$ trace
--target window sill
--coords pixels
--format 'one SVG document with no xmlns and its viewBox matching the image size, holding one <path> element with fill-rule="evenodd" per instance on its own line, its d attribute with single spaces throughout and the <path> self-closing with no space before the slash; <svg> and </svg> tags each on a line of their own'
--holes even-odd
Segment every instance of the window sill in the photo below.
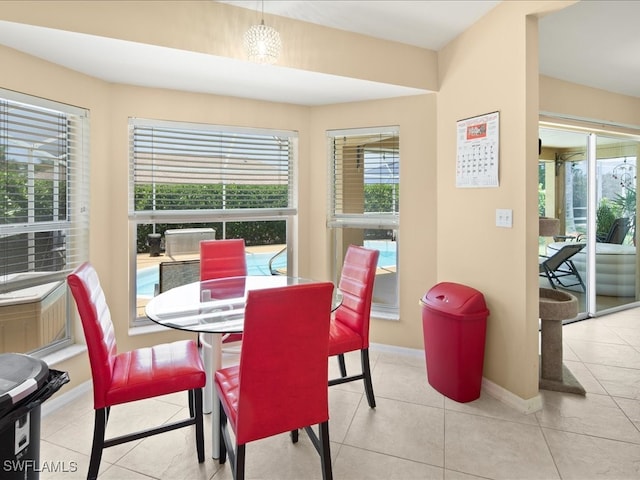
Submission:
<svg viewBox="0 0 640 480">
<path fill-rule="evenodd" d="M 139 326 L 129 327 L 128 334 L 130 337 L 134 336 L 165 332 L 172 330 L 171 328 L 162 326 L 157 324 L 152 324 L 148 325 L 143 325 Z"/>
<path fill-rule="evenodd" d="M 88 350 L 85 344 L 73 344 L 60 350 L 47 355 L 42 358 L 50 367 L 82 354 Z"/>
<path fill-rule="evenodd" d="M 76 343 L 44 356 L 40 358 L 48 364 L 51 367 L 79 355 L 84 354 L 87 350 L 86 344 L 80 344 Z M 145 335 L 146 334 L 157 333 L 170 330 L 168 327 L 164 327 L 156 324 L 148 325 L 129 328 L 129 336 Z"/>
<path fill-rule="evenodd" d="M 396 312 L 390 312 L 372 311 L 370 315 L 372 319 L 376 319 L 388 321 L 399 321 L 399 314 Z"/>
</svg>

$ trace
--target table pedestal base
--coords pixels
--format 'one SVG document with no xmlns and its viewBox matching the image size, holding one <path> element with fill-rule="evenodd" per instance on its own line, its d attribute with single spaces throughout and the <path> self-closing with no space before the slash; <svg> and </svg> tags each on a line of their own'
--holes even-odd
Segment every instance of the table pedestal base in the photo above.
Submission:
<svg viewBox="0 0 640 480">
<path fill-rule="evenodd" d="M 200 340 L 202 347 L 203 362 L 206 370 L 206 384 L 203 397 L 203 410 L 208 413 L 211 412 L 212 434 L 212 459 L 219 459 L 220 441 L 219 431 L 220 425 L 220 417 L 219 404 L 215 390 L 213 376 L 216 371 L 222 367 L 221 354 L 221 334 L 200 334 Z"/>
</svg>

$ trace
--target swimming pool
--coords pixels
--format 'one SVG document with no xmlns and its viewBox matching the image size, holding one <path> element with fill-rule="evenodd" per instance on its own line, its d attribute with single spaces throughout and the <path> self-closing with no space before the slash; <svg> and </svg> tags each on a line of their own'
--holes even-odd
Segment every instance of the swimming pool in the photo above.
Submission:
<svg viewBox="0 0 640 480">
<path fill-rule="evenodd" d="M 154 266 L 138 270 L 136 279 L 137 291 L 137 296 L 150 298 L 153 297 L 156 284 L 159 282 L 159 266 Z M 266 253 L 247 253 L 247 271 L 249 275 L 270 275 L 269 265 L 269 261 L 275 253 L 270 252 Z M 282 256 L 273 261 L 273 268 L 279 269 L 286 268 L 286 256 Z"/>
<path fill-rule="evenodd" d="M 363 243 L 366 248 L 376 249 L 380 251 L 377 266 L 380 268 L 396 267 L 396 261 L 397 257 L 396 250 L 397 243 L 395 241 L 379 240 L 368 240 Z"/>
<path fill-rule="evenodd" d="M 159 281 L 159 270 L 158 266 L 154 266 L 138 270 L 136 279 L 137 291 L 137 297 L 153 298 L 155 286 Z M 369 248 L 378 249 L 380 253 L 378 261 L 378 267 L 383 268 L 396 267 L 396 242 L 380 240 L 373 241 L 365 241 L 365 247 Z M 247 253 L 247 269 L 249 275 L 270 275 L 269 264 L 269 260 L 274 256 L 273 252 L 266 253 Z M 280 269 L 286 268 L 286 256 L 282 255 L 274 261 L 273 268 Z"/>
</svg>

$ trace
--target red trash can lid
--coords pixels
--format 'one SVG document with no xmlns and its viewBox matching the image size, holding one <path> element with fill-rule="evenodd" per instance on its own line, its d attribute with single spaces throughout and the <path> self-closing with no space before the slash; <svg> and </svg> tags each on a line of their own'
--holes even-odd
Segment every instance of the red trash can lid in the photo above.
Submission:
<svg viewBox="0 0 640 480">
<path fill-rule="evenodd" d="M 12 353 L 0 354 L 0 416 L 13 408 L 28 396 L 37 391 L 45 385 L 48 379 L 49 371 L 48 365 L 44 361 L 24 354 Z"/>
<path fill-rule="evenodd" d="M 487 315 L 489 314 L 483 294 L 474 288 L 464 285 L 452 282 L 441 282 L 430 289 L 424 296 L 422 300 L 423 307 L 455 317 L 460 316 L 466 316 L 476 314 Z"/>
</svg>

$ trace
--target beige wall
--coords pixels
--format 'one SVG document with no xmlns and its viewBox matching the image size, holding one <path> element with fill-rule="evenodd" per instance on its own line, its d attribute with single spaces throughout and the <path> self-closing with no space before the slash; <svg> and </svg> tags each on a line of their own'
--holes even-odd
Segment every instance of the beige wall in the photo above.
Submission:
<svg viewBox="0 0 640 480">
<path fill-rule="evenodd" d="M 583 119 L 600 120 L 604 122 L 621 125 L 632 125 L 637 127 L 640 123 L 640 98 L 616 94 L 593 88 L 575 84 L 545 76 L 540 76 L 540 112 L 553 114 L 572 118 L 577 117 Z"/>
<path fill-rule="evenodd" d="M 534 398 L 538 392 L 538 322 L 537 223 L 537 108 L 538 102 L 537 19 L 530 15 L 549 2 L 504 2 L 439 52 L 438 135 L 437 174 L 438 182 L 437 263 L 438 281 L 449 281 L 469 285 L 484 293 L 489 309 L 484 374 L 487 379 L 526 400 Z M 455 188 L 456 121 L 494 111 L 500 112 L 499 188 Z M 500 228 L 495 226 L 496 209 L 512 209 L 513 228 Z"/>
<path fill-rule="evenodd" d="M 538 359 L 537 174 L 537 128 L 539 111 L 640 126 L 638 100 L 538 76 L 537 17 L 575 2 L 504 2 L 439 53 L 440 89 L 438 93 L 438 252 L 437 261 L 438 281 L 453 281 L 471 285 L 485 294 L 491 312 L 488 322 L 484 377 L 525 400 L 538 395 Z M 500 110 L 500 184 L 499 188 L 455 189 L 455 120 Z M 499 208 L 513 209 L 513 229 L 495 227 L 495 211 Z"/>
<path fill-rule="evenodd" d="M 142 1 L 26 1 L 2 1 L 0 19 L 5 20 L 156 45 L 225 57 L 245 59 L 242 37 L 248 26 L 259 21 L 257 12 L 208 0 Z M 386 41 L 266 14 L 265 22 L 280 32 L 284 48 L 277 65 L 282 66 L 419 88 L 435 91 L 437 87 L 436 52 L 393 42 Z"/>
<path fill-rule="evenodd" d="M 537 326 L 537 126 L 539 109 L 640 125 L 638 99 L 602 98 L 600 93 L 542 77 L 538 97 L 537 50 L 537 19 L 530 14 L 574 2 L 521 1 L 504 3 L 437 54 L 429 51 L 272 17 L 267 20 L 288 36 L 283 65 L 433 90 L 438 94 L 313 108 L 191 93 L 108 84 L 2 47 L 1 87 L 84 107 L 91 110 L 91 261 L 97 266 L 111 307 L 121 350 L 179 337 L 179 333 L 129 336 L 129 259 L 127 118 L 131 116 L 296 130 L 299 134 L 299 274 L 320 279 L 330 278 L 330 241 L 326 227 L 327 177 L 326 130 L 399 124 L 402 161 L 400 251 L 400 321 L 372 320 L 372 342 L 422 349 L 422 326 L 418 299 L 438 281 L 455 281 L 473 286 L 485 294 L 490 310 L 485 371 L 486 378 L 524 400 L 537 396 L 538 343 Z M 68 29 L 240 58 L 238 37 L 253 19 L 248 11 L 210 2 L 2 2 L 0 19 Z M 499 188 L 455 189 L 456 120 L 496 110 L 500 111 L 500 184 Z M 90 378 L 85 354 L 55 366 L 69 371 L 74 385 Z M 513 229 L 495 228 L 495 209 L 513 208 Z M 372 50 L 386 62 L 368 61 Z"/>
</svg>

